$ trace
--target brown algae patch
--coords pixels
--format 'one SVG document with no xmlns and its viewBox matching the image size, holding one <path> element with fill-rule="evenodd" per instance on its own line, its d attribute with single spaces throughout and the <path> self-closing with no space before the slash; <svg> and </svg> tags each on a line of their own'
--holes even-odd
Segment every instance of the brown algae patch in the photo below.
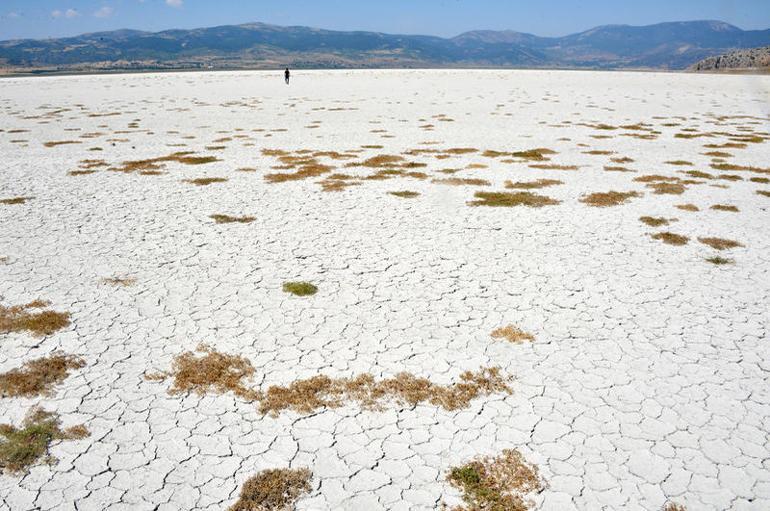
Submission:
<svg viewBox="0 0 770 511">
<path fill-rule="evenodd" d="M 51 395 L 54 386 L 65 380 L 69 375 L 69 371 L 84 367 L 85 363 L 81 358 L 59 353 L 55 353 L 47 357 L 40 358 L 25 362 L 21 368 L 16 368 L 4 373 L 0 373 L 0 396 L 5 397 L 31 397 L 43 395 Z"/>
<path fill-rule="evenodd" d="M 494 457 L 480 457 L 459 467 L 453 467 L 446 478 L 449 483 L 462 492 L 463 505 L 452 508 L 450 511 L 529 511 L 534 504 L 525 499 L 528 494 L 542 491 L 544 486 L 536 466 L 529 464 L 518 450 L 504 450 L 501 455 Z"/>
<path fill-rule="evenodd" d="M 476 192 L 474 196 L 477 200 L 468 202 L 468 206 L 506 207 L 512 207 L 523 206 L 536 208 L 560 204 L 560 201 L 530 192 Z"/>
<path fill-rule="evenodd" d="M 495 339 L 504 339 L 512 343 L 520 344 L 526 341 L 533 342 L 535 339 L 534 335 L 524 331 L 513 325 L 509 325 L 497 329 L 491 332 L 491 337 Z"/>
<path fill-rule="evenodd" d="M 312 472 L 306 468 L 298 469 L 270 469 L 262 471 L 248 479 L 242 486 L 238 501 L 230 507 L 228 511 L 287 511 L 295 509 L 295 504 L 298 499 L 311 491 Z"/>
<path fill-rule="evenodd" d="M 38 300 L 26 304 L 8 307 L 0 305 L 0 333 L 5 333 L 27 331 L 39 336 L 49 335 L 70 325 L 69 317 L 69 313 L 58 312 L 51 310 L 40 310 L 50 305 L 50 303 Z"/>
</svg>

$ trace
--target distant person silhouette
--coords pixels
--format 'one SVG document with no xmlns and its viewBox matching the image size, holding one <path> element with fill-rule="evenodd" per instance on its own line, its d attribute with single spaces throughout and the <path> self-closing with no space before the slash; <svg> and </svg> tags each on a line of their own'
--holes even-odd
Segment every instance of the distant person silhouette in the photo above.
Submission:
<svg viewBox="0 0 770 511">
<path fill-rule="evenodd" d="M 288 86 L 290 82 L 290 76 L 291 74 L 289 68 L 286 68 L 285 73 L 285 82 Z"/>
</svg>

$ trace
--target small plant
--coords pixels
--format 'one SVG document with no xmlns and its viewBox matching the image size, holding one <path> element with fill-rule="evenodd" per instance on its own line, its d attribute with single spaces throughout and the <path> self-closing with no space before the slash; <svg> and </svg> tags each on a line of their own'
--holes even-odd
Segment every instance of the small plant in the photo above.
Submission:
<svg viewBox="0 0 770 511">
<path fill-rule="evenodd" d="M 513 325 L 507 325 L 509 326 L 498 328 L 491 333 L 491 337 L 495 339 L 505 339 L 512 343 L 522 343 L 525 341 L 534 341 L 535 337 L 531 334 L 524 331 Z"/>
<path fill-rule="evenodd" d="M 736 241 L 732 240 L 713 237 L 708 237 L 706 238 L 697 238 L 700 242 L 713 248 L 720 251 L 725 250 L 741 247 L 745 246 Z"/>
<path fill-rule="evenodd" d="M 53 463 L 55 459 L 47 455 L 52 442 L 58 440 L 70 440 L 81 439 L 89 435 L 88 430 L 82 425 L 75 426 L 62 430 L 59 419 L 57 415 L 39 408 L 34 408 L 29 411 L 20 428 L 7 424 L 0 424 L 0 437 L 4 437 L 0 444 L 0 465 L 6 472 L 14 474 L 22 474 L 27 473 L 28 469 L 35 464 L 43 457 L 47 463 Z"/>
<path fill-rule="evenodd" d="M 653 239 L 662 241 L 667 244 L 677 246 L 681 246 L 685 245 L 689 242 L 689 238 L 685 236 L 680 235 L 669 232 L 661 232 L 653 235 L 652 236 Z"/>
<path fill-rule="evenodd" d="M 616 206 L 627 203 L 630 199 L 639 197 L 642 195 L 638 192 L 625 192 L 609 191 L 611 192 L 597 193 L 593 193 L 581 198 L 580 201 L 592 207 L 609 207 Z"/>
<path fill-rule="evenodd" d="M 109 278 L 105 278 L 101 281 L 103 284 L 121 287 L 129 287 L 134 285 L 137 281 L 137 279 L 133 277 L 113 277 Z"/>
<path fill-rule="evenodd" d="M 250 478 L 243 485 L 237 502 L 228 511 L 286 511 L 293 510 L 298 499 L 305 494 L 311 491 L 312 472 L 306 468 L 299 469 L 273 469 L 265 470 Z"/>
<path fill-rule="evenodd" d="M 563 184 L 563 182 L 559 180 L 547 179 L 538 179 L 540 180 L 525 182 L 517 182 L 505 181 L 505 188 L 512 189 L 520 189 L 524 190 L 535 189 L 539 189 L 557 185 Z"/>
<path fill-rule="evenodd" d="M 37 300 L 24 305 L 7 307 L 0 305 L 0 333 L 5 333 L 27 331 L 39 336 L 49 335 L 70 325 L 69 313 L 63 313 L 50 310 L 42 310 L 38 312 L 30 312 L 31 309 L 42 309 L 50 305 L 50 303 Z"/>
<path fill-rule="evenodd" d="M 685 211 L 692 212 L 697 212 L 701 210 L 695 205 L 693 204 L 682 204 L 674 206 L 678 209 Z"/>
<path fill-rule="evenodd" d="M 732 259 L 724 258 L 720 256 L 712 256 L 714 257 L 706 258 L 706 262 L 707 261 L 715 265 L 725 265 L 734 264 L 734 260 Z"/>
<path fill-rule="evenodd" d="M 65 355 L 56 353 L 50 356 L 33 360 L 25 363 L 22 367 L 0 374 L 0 394 L 4 397 L 31 397 L 41 395 L 50 395 L 53 387 L 66 379 L 69 375 L 69 371 L 81 368 L 86 364 L 81 358 L 69 355 Z"/>
<path fill-rule="evenodd" d="M 757 190 L 757 194 L 762 196 L 769 197 L 770 197 L 770 191 L 766 190 Z"/>
<path fill-rule="evenodd" d="M 318 287 L 308 282 L 299 281 L 297 282 L 285 282 L 282 287 L 284 292 L 290 293 L 299 296 L 311 296 L 317 293 Z"/>
<path fill-rule="evenodd" d="M 518 158 L 526 160 L 535 161 L 548 161 L 547 155 L 553 155 L 557 152 L 546 148 L 538 148 L 534 149 L 524 151 L 520 151 L 511 153 L 514 158 Z"/>
<path fill-rule="evenodd" d="M 710 209 L 719 211 L 732 212 L 739 212 L 739 210 L 736 206 L 732 205 L 729 205 L 718 204 L 711 206 L 711 208 Z"/>
<path fill-rule="evenodd" d="M 391 195 L 402 198 L 415 198 L 421 195 L 420 194 L 420 193 L 412 191 L 395 191 L 393 192 L 387 192 Z"/>
<path fill-rule="evenodd" d="M 221 183 L 229 180 L 226 178 L 212 177 L 206 178 L 200 178 L 184 180 L 184 182 L 198 186 L 207 186 L 216 183 Z"/>
<path fill-rule="evenodd" d="M 502 192 L 476 192 L 473 196 L 480 200 L 467 202 L 469 206 L 510 207 L 523 206 L 537 208 L 547 206 L 560 204 L 560 201 L 544 196 L 528 192 L 514 192 L 510 193 Z"/>
<path fill-rule="evenodd" d="M 16 205 L 25 204 L 29 199 L 30 201 L 31 197 L 12 197 L 14 198 L 0 199 L 0 204 L 9 205 Z"/>
<path fill-rule="evenodd" d="M 255 392 L 245 387 L 244 380 L 252 377 L 255 371 L 251 363 L 243 357 L 216 352 L 206 345 L 197 347 L 202 356 L 197 356 L 192 352 L 185 352 L 176 357 L 173 364 L 171 373 L 174 377 L 174 383 L 168 393 L 179 394 L 191 392 L 201 395 L 211 392 L 222 394 L 232 391 L 236 395 L 245 399 L 254 400 Z M 150 375 L 147 379 L 154 380 L 164 379 L 170 374 L 164 373 Z"/>
<path fill-rule="evenodd" d="M 664 506 L 663 511 L 687 511 L 687 510 L 684 506 L 677 503 L 671 502 L 669 502 Z"/>
<path fill-rule="evenodd" d="M 488 181 L 483 179 L 473 178 L 445 178 L 441 179 L 434 179 L 431 183 L 438 184 L 442 184 L 454 186 L 461 186 L 465 185 L 474 186 L 489 186 L 492 184 Z"/>
<path fill-rule="evenodd" d="M 214 214 L 209 216 L 218 224 L 241 223 L 245 224 L 253 222 L 256 218 L 255 217 L 247 216 L 238 217 L 234 216 L 230 216 L 222 214 Z"/>
<path fill-rule="evenodd" d="M 658 227 L 668 225 L 670 222 L 670 220 L 665 218 L 659 217 L 644 216 L 639 218 L 639 220 L 649 226 L 654 227 Z"/>
<path fill-rule="evenodd" d="M 460 467 L 452 468 L 447 477 L 448 482 L 454 487 L 462 491 L 462 498 L 465 504 L 452 509 L 452 511 L 526 511 L 532 508 L 533 504 L 524 499 L 529 493 L 542 491 L 543 486 L 537 467 L 529 465 L 518 450 L 504 450 L 500 456 L 478 458 Z"/>
</svg>

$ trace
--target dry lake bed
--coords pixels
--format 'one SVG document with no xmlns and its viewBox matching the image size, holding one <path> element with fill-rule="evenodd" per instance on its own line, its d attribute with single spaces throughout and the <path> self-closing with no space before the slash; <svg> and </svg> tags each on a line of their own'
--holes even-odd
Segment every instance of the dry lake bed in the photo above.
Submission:
<svg viewBox="0 0 770 511">
<path fill-rule="evenodd" d="M 493 509 L 592 510 L 765 510 L 770 508 L 770 76 L 534 71 L 446 71 L 297 71 L 287 87 L 280 72 L 184 73 L 1 79 L 0 94 L 0 507 L 4 509 L 152 510 L 225 509 L 374 510 Z"/>
</svg>

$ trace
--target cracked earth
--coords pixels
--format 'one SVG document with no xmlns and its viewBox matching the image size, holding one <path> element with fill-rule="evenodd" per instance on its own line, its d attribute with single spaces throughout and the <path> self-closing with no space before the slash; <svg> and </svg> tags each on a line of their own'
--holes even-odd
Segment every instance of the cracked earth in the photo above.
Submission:
<svg viewBox="0 0 770 511">
<path fill-rule="evenodd" d="M 0 199 L 28 198 L 0 204 L 0 305 L 12 306 L 45 299 L 53 310 L 69 312 L 70 325 L 54 333 L 0 332 L 0 373 L 59 351 L 79 357 L 85 362 L 46 396 L 0 398 L 0 423 L 19 424 L 35 404 L 59 415 L 63 426 L 85 424 L 90 437 L 51 443 L 52 461 L 0 476 L 0 508 L 17 510 L 224 509 L 234 503 L 245 480 L 264 469 L 308 467 L 313 489 L 295 503 L 298 510 L 424 510 L 461 504 L 459 492 L 447 483 L 447 471 L 472 459 L 514 448 L 539 469 L 545 488 L 529 497 L 533 510 L 656 510 L 673 501 L 692 511 L 770 509 L 770 363 L 767 344 L 770 319 L 770 168 L 770 77 L 635 73 L 455 71 L 299 72 L 288 88 L 279 73 L 193 73 L 1 79 L 0 83 Z M 348 377 L 368 373 L 381 380 L 405 372 L 448 386 L 464 372 L 494 366 L 510 378 L 511 393 L 493 392 L 452 411 L 425 402 L 370 409 L 354 401 L 308 413 L 261 414 L 255 403 L 229 393 L 169 393 L 170 383 L 146 376 L 169 370 L 177 356 L 204 343 L 219 352 L 241 356 L 255 368 L 251 386 L 263 389 L 317 376 Z M 543 207 L 471 207 L 476 191 L 506 191 L 505 183 L 541 180 L 561 181 L 537 192 L 555 200 Z M 280 183 L 264 179 L 283 163 L 273 151 L 350 153 L 344 161 L 318 156 L 319 175 Z M 414 175 L 370 176 L 380 170 L 346 165 L 380 155 L 405 155 Z M 114 171 L 126 162 L 158 158 L 182 151 L 215 158 L 199 165 L 166 159 L 147 173 Z M 587 194 L 614 191 L 638 193 L 619 205 L 596 208 L 580 200 Z M 636 177 L 661 174 L 682 189 L 658 193 Z M 315 296 L 298 297 L 282 291 L 288 281 L 308 281 L 319 287 Z M 554 152 L 539 168 L 511 153 L 546 147 Z M 334 172 L 347 174 L 343 190 L 324 191 L 318 182 Z M 508 324 L 525 337 L 520 343 L 490 336 Z M 718 251 L 699 238 L 733 239 L 741 245 Z M 651 237 L 668 230 L 690 241 L 674 246 Z M 677 220 L 655 229 L 638 220 L 645 216 Z M 451 177 L 467 179 L 448 187 L 432 180 Z M 210 215 L 233 215 L 231 223 L 216 223 Z M 223 178 L 198 187 L 184 181 Z M 390 192 L 419 192 L 405 199 Z"/>
</svg>

